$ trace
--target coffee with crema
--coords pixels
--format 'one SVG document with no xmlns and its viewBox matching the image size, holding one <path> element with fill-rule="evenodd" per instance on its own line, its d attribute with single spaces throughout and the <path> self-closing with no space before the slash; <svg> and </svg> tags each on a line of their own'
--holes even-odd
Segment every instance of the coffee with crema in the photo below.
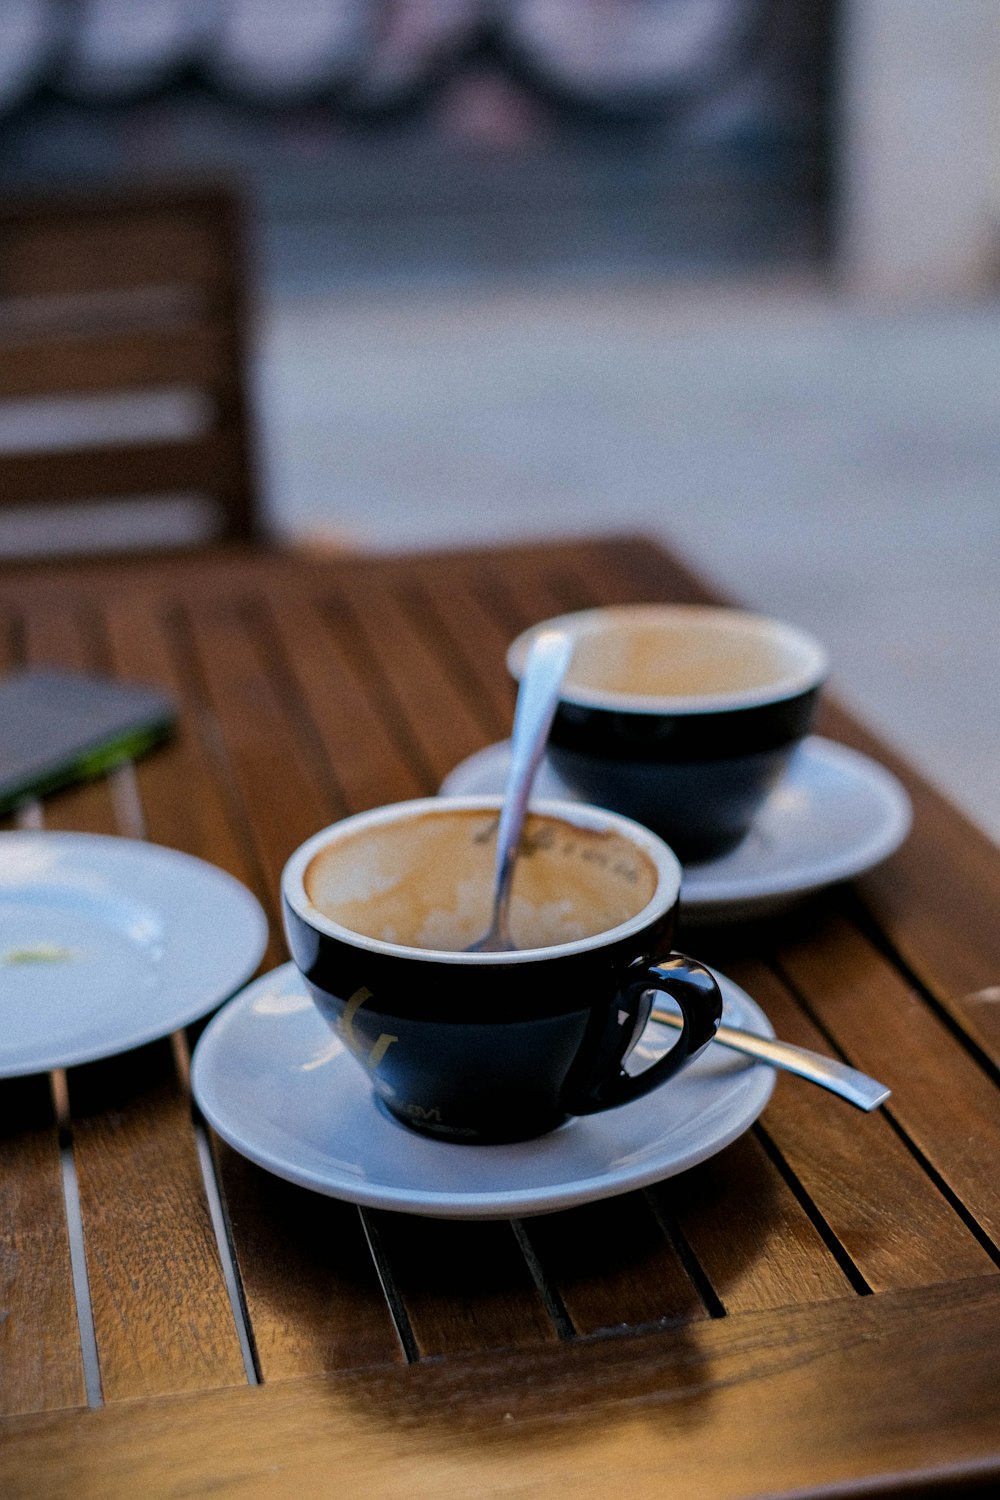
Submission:
<svg viewBox="0 0 1000 1500">
<path fill-rule="evenodd" d="M 567 687 L 589 688 L 608 693 L 655 698 L 740 693 L 768 686 L 787 671 L 787 663 L 772 644 L 744 638 L 723 638 L 703 630 L 694 631 L 636 627 L 618 636 L 605 635 L 581 641 Z"/>
<path fill-rule="evenodd" d="M 572 663 L 563 688 L 566 700 L 593 694 L 619 699 L 727 699 L 735 695 L 770 694 L 785 682 L 796 683 L 804 670 L 814 671 L 814 647 L 777 622 L 732 611 L 687 607 L 666 610 L 639 607 L 599 610 L 580 617 Z"/>
<path fill-rule="evenodd" d="M 490 924 L 497 818 L 494 813 L 442 807 L 405 821 L 362 826 L 332 839 L 314 855 L 302 874 L 306 896 L 319 913 L 352 932 L 384 942 L 432 951 L 461 953 Z M 596 935 L 628 921 L 646 906 L 656 889 L 657 870 L 646 853 L 613 829 L 593 829 L 545 816 L 528 815 L 513 883 L 510 912 L 512 936 L 519 949 L 548 947 Z"/>
</svg>

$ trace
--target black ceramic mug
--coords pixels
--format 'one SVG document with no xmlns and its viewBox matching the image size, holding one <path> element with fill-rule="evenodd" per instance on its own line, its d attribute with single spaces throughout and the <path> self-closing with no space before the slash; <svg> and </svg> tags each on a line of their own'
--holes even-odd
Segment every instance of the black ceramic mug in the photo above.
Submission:
<svg viewBox="0 0 1000 1500">
<path fill-rule="evenodd" d="M 828 662 L 824 649 L 806 632 L 784 622 L 735 608 L 653 605 L 600 607 L 542 622 L 519 636 L 510 647 L 507 664 L 517 678 L 534 634 L 555 625 L 572 635 L 576 645 L 549 737 L 548 760 L 573 794 L 638 820 L 659 833 L 686 863 L 715 858 L 739 844 L 813 721 Z"/>
<path fill-rule="evenodd" d="M 426 799 L 390 805 L 351 817 L 313 836 L 290 857 L 282 876 L 283 913 L 289 948 L 318 1008 L 366 1071 L 381 1105 L 408 1127 L 455 1142 L 508 1141 L 538 1136 L 568 1119 L 626 1103 L 663 1084 L 710 1041 L 721 1018 L 721 999 L 715 979 L 705 967 L 671 951 L 682 872 L 673 852 L 649 830 L 604 809 L 547 801 L 529 813 L 512 888 L 510 919 L 516 952 L 466 952 L 489 925 L 496 832 L 500 797 Z M 668 994 L 680 1005 L 684 1024 L 671 1050 L 643 1071 L 630 1072 L 625 1064 L 647 1025 L 656 991 Z"/>
</svg>

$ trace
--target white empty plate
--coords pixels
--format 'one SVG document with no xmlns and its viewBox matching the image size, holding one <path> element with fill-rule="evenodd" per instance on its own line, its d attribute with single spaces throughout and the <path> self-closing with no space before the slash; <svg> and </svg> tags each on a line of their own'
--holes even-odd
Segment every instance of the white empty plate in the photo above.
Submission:
<svg viewBox="0 0 1000 1500">
<path fill-rule="evenodd" d="M 266 945 L 267 921 L 258 901 L 243 885 L 222 870 L 179 851 L 131 839 L 76 833 L 36 831 L 0 833 L 0 1078 L 72 1066 L 131 1049 L 177 1029 L 215 1008 L 255 971 Z"/>
</svg>

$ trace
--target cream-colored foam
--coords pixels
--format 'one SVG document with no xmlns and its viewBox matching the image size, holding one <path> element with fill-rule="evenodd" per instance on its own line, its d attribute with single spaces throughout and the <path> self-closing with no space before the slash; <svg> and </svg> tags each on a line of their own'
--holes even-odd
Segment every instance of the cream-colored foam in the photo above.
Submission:
<svg viewBox="0 0 1000 1500">
<path fill-rule="evenodd" d="M 748 629 L 743 633 L 707 620 L 696 625 L 677 622 L 649 623 L 618 616 L 612 627 L 580 635 L 567 681 L 568 688 L 651 698 L 687 697 L 753 692 L 781 681 L 794 665 L 780 639 Z"/>
<path fill-rule="evenodd" d="M 490 916 L 497 816 L 488 812 L 442 809 L 395 822 L 371 824 L 332 840 L 310 862 L 302 877 L 307 897 L 318 912 L 354 932 L 388 942 L 438 951 L 461 952 L 486 931 Z M 518 948 L 545 947 L 595 935 L 631 919 L 651 900 L 657 885 L 657 871 L 648 854 L 615 832 L 586 829 L 548 817 L 530 814 L 514 878 L 510 911 L 512 936 Z"/>
</svg>

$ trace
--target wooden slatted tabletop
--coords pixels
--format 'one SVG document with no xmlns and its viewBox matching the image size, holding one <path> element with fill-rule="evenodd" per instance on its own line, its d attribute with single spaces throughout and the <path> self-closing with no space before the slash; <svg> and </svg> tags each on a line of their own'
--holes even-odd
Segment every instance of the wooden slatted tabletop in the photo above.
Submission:
<svg viewBox="0 0 1000 1500">
<path fill-rule="evenodd" d="M 915 829 L 899 853 L 864 877 L 769 921 L 682 932 L 683 946 L 722 969 L 759 1001 L 782 1037 L 841 1056 L 892 1086 L 888 1107 L 868 1116 L 804 1083 L 782 1076 L 759 1123 L 711 1161 L 647 1190 L 512 1223 L 435 1220 L 356 1207 L 291 1186 L 242 1159 L 201 1124 L 189 1096 L 189 1059 L 199 1028 L 64 1073 L 0 1081 L 0 1492 L 5 1496 L 313 1495 L 734 1497 L 992 1490 L 1000 1476 L 1000 852 L 832 701 L 819 729 L 882 760 L 906 783 L 915 804 Z M 509 733 L 514 693 L 503 663 L 508 640 L 534 620 L 595 603 L 710 596 L 652 543 L 629 538 L 396 558 L 311 558 L 230 550 L 181 561 L 10 568 L 0 585 L 0 669 L 49 661 L 163 685 L 180 707 L 179 735 L 135 766 L 23 810 L 20 825 L 145 837 L 221 865 L 258 895 L 273 924 L 262 971 L 286 961 L 276 902 L 285 857 L 314 830 L 366 806 L 432 792 L 460 759 Z"/>
</svg>

